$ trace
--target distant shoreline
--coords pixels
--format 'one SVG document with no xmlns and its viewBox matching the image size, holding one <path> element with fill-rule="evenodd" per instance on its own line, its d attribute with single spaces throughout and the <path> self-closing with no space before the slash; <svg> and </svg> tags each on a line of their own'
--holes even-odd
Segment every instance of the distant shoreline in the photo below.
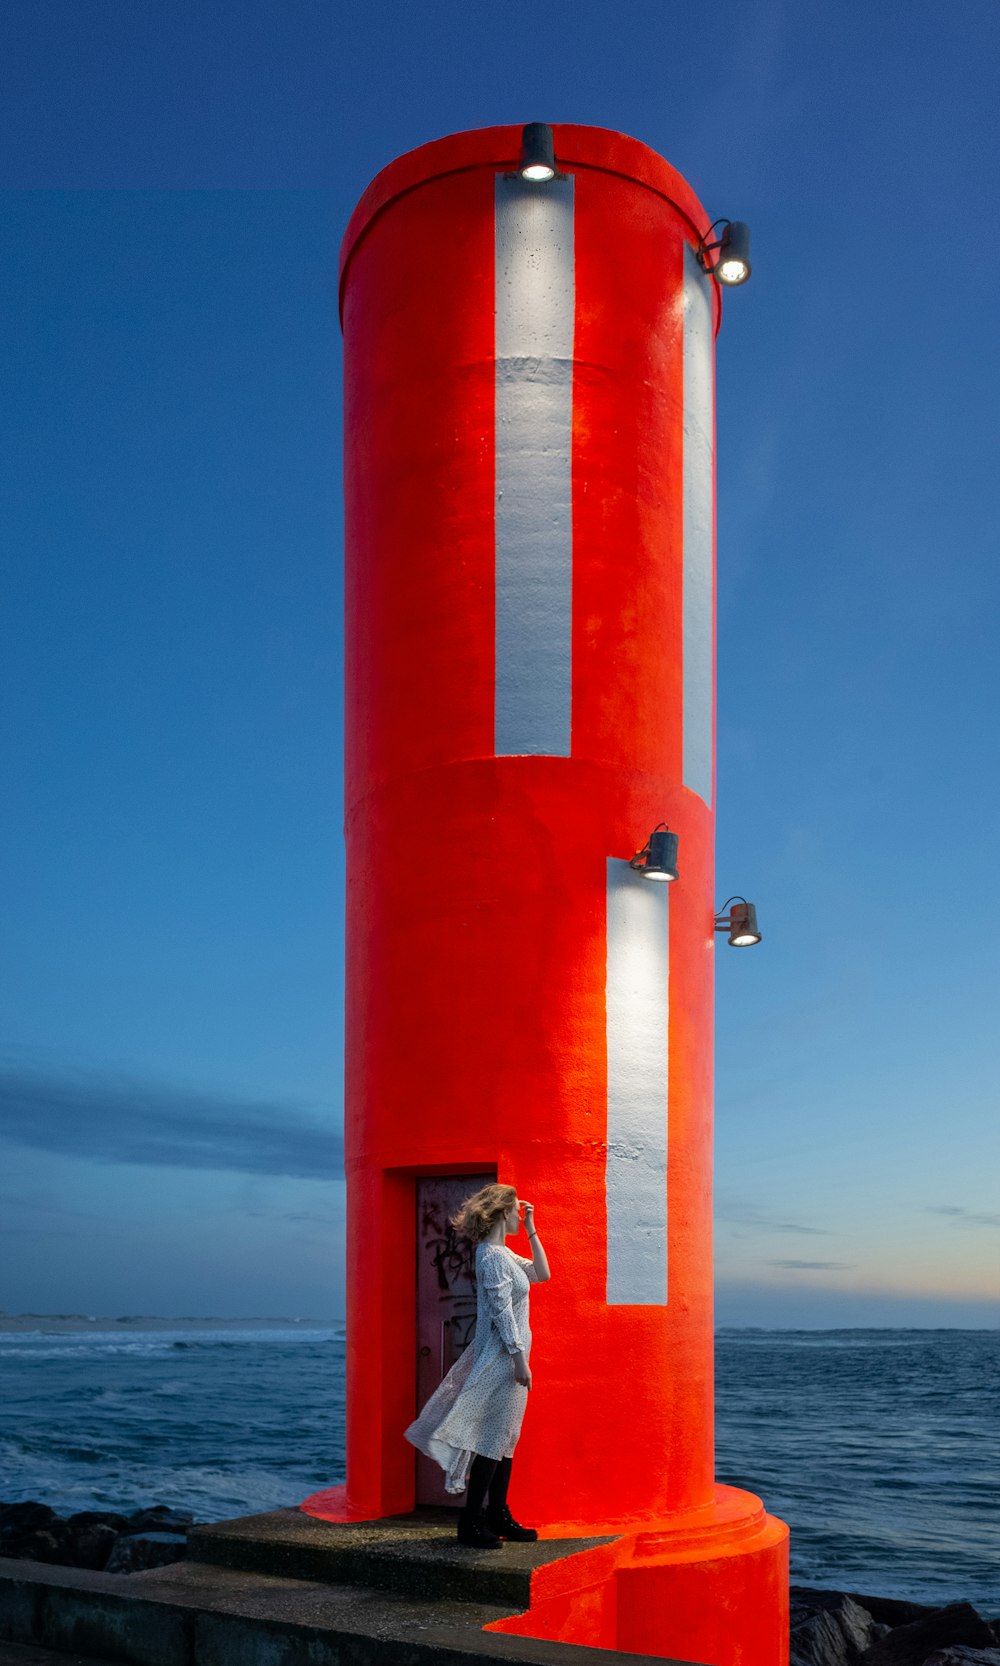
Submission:
<svg viewBox="0 0 1000 1666">
<path fill-rule="evenodd" d="M 47 1333 L 80 1333 L 106 1331 L 125 1332 L 132 1330 L 164 1330 L 181 1328 L 230 1329 L 342 1329 L 345 1321 L 336 1319 L 253 1317 L 132 1315 L 110 1316 L 79 1314 L 47 1314 L 33 1313 L 11 1314 L 0 1311 L 0 1334 L 14 1334 L 43 1330 Z"/>
</svg>

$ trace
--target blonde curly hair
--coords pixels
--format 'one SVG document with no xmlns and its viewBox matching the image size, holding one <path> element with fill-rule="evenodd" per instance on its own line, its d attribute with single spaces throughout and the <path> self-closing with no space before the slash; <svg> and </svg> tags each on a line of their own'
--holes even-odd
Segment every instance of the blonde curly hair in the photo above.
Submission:
<svg viewBox="0 0 1000 1666">
<path fill-rule="evenodd" d="M 517 1200 L 516 1187 L 499 1183 L 491 1183 L 465 1199 L 456 1215 L 450 1217 L 450 1224 L 460 1234 L 477 1242 L 485 1239 L 496 1222 L 508 1213 Z"/>
</svg>

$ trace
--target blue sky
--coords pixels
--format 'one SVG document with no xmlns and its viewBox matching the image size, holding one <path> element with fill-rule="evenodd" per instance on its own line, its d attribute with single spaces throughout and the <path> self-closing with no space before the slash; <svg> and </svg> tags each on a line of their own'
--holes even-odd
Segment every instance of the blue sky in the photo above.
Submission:
<svg viewBox="0 0 1000 1666">
<path fill-rule="evenodd" d="M 728 300 L 719 353 L 719 889 L 755 898 L 766 938 L 755 954 L 718 953 L 717 1163 L 719 1322 L 738 1324 L 995 1324 L 1000 1316 L 999 972 L 991 905 L 998 822 L 996 420 L 997 129 L 993 109 L 1000 15 L 990 3 L 672 6 L 555 0 L 537 14 L 462 4 L 344 8 L 321 2 L 9 0 L 0 23 L 6 90 L 0 113 L 2 736 L 0 1011 L 0 1309 L 336 1317 L 342 1310 L 340 632 L 340 347 L 335 314 L 336 250 L 351 207 L 373 173 L 402 150 L 460 128 L 533 119 L 586 121 L 635 134 L 684 171 L 710 210 L 752 223 L 754 279 Z"/>
</svg>

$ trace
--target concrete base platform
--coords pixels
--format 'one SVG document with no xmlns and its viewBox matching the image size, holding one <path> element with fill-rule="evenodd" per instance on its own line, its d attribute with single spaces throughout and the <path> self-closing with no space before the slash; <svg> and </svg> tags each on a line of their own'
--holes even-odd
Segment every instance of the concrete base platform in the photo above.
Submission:
<svg viewBox="0 0 1000 1666">
<path fill-rule="evenodd" d="M 579 1537 L 574 1523 L 546 1523 L 540 1541 L 530 1548 L 543 1554 L 531 1569 L 520 1613 L 489 1623 L 487 1629 L 512 1635 L 717 1666 L 787 1666 L 789 1655 L 788 1526 L 767 1513 L 759 1497 L 744 1490 L 717 1483 L 701 1505 L 653 1520 L 586 1524 Z M 390 1522 L 406 1522 L 414 1517 L 365 1517 L 349 1502 L 345 1485 L 312 1495 L 299 1506 L 301 1512 L 336 1529 L 347 1543 L 368 1532 L 383 1536 Z M 482 1553 L 492 1562 L 502 1556 L 501 1568 L 519 1547 L 505 1546 L 502 1553 Z M 558 1561 L 546 1561 L 545 1550 L 559 1551 Z"/>
<path fill-rule="evenodd" d="M 113 1666 L 113 1663 L 95 1660 L 94 1657 L 75 1654 L 69 1655 L 27 1644 L 8 1643 L 0 1642 L 0 1666 Z"/>
<path fill-rule="evenodd" d="M 284 1510 L 192 1530 L 187 1561 L 133 1575 L 106 1574 L 0 1558 L 0 1640 L 100 1663 L 125 1663 L 129 1666 L 463 1666 L 494 1661 L 536 1666 L 593 1666 L 660 1661 L 663 1657 L 519 1636 L 488 1629 L 528 1607 L 533 1576 L 544 1575 L 568 1595 L 581 1583 L 589 1558 L 606 1558 L 615 1541 L 550 1541 L 489 1551 L 466 1550 L 455 1542 L 453 1521 L 416 1515 L 346 1529 Z"/>
<path fill-rule="evenodd" d="M 188 1558 L 227 1567 L 370 1588 L 419 1599 L 470 1601 L 499 1604 L 510 1610 L 526 1610 L 540 1582 L 552 1593 L 573 1588 L 613 1561 L 606 1555 L 595 1558 L 589 1554 L 616 1543 L 614 1536 L 504 1544 L 501 1550 L 477 1551 L 459 1545 L 456 1538 L 457 1510 L 426 1509 L 373 1521 L 348 1524 L 319 1521 L 295 1508 L 194 1527 L 189 1535 Z"/>
</svg>

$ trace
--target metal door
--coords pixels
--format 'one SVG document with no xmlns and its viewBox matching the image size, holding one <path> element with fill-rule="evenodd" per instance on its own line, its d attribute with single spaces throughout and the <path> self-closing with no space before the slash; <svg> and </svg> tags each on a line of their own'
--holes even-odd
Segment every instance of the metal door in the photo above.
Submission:
<svg viewBox="0 0 1000 1666">
<path fill-rule="evenodd" d="M 474 1336 L 476 1311 L 475 1244 L 456 1234 L 449 1220 L 468 1196 L 496 1180 L 496 1171 L 417 1178 L 417 1411 L 422 1407 Z M 465 1495 L 448 1494 L 443 1487 L 444 1473 L 435 1461 L 417 1452 L 416 1504 L 457 1505 Z"/>
</svg>

